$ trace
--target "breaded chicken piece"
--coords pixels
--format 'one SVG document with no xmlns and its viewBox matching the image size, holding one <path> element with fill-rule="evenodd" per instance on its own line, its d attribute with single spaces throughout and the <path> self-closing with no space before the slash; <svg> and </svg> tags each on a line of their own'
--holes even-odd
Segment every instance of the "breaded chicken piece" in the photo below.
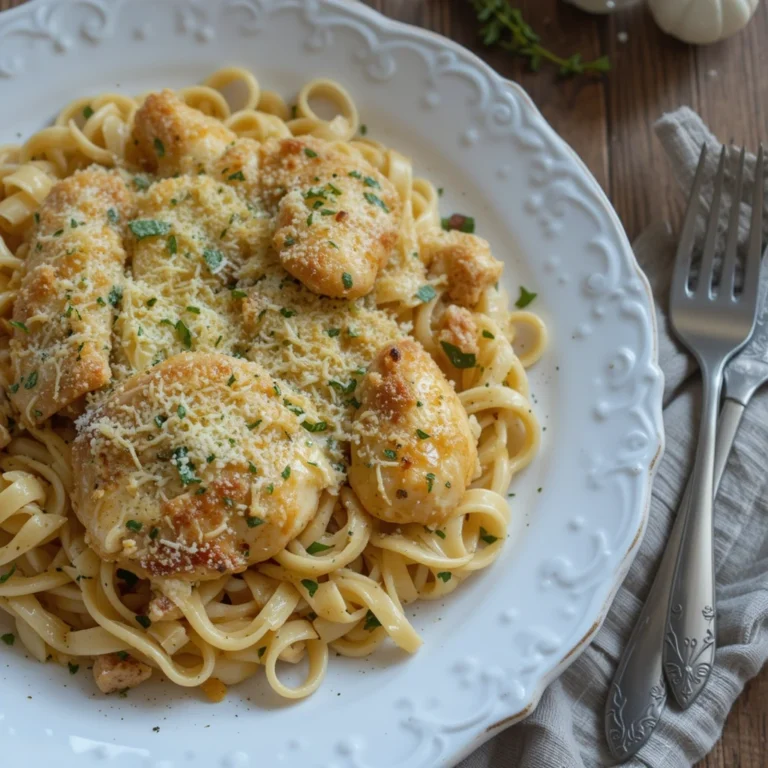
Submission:
<svg viewBox="0 0 768 768">
<path fill-rule="evenodd" d="M 42 205 L 31 238 L 24 274 L 13 312 L 14 335 L 10 347 L 14 379 L 10 384 L 11 400 L 27 424 L 39 424 L 69 405 L 75 410 L 81 397 L 107 384 L 111 378 L 109 361 L 113 315 L 122 295 L 126 255 L 122 241 L 122 232 L 134 206 L 134 197 L 118 174 L 94 167 L 74 174 L 56 184 Z"/>
<path fill-rule="evenodd" d="M 485 290 L 497 282 L 503 270 L 503 264 L 492 257 L 488 242 L 477 236 L 455 230 L 449 231 L 436 230 L 425 233 L 420 240 L 420 254 L 431 276 L 447 275 L 448 281 L 448 297 L 453 301 L 463 306 L 471 308 L 477 304 Z"/>
<path fill-rule="evenodd" d="M 261 149 L 261 197 L 267 210 L 277 210 L 277 226 L 273 242 L 284 268 L 315 293 L 336 298 L 356 299 L 370 292 L 380 269 L 385 265 L 398 240 L 401 204 L 394 186 L 365 160 L 348 156 L 334 149 L 331 143 L 312 137 L 270 140 Z"/>
<path fill-rule="evenodd" d="M 184 353 L 131 378 L 99 407 L 78 421 L 78 434 L 73 447 L 73 468 L 77 483 L 73 498 L 76 514 L 87 530 L 88 541 L 103 560 L 116 561 L 141 576 L 204 580 L 240 571 L 281 551 L 305 526 L 317 511 L 321 492 L 335 481 L 333 469 L 294 413 L 283 404 L 280 389 L 266 371 L 254 363 L 219 354 Z"/>
<path fill-rule="evenodd" d="M 217 160 L 237 137 L 222 122 L 188 106 L 171 91 L 167 90 L 150 94 L 136 113 L 133 128 L 133 159 L 146 170 L 161 176 L 169 176 L 175 173 L 196 173 L 205 169 L 208 164 Z"/>
<path fill-rule="evenodd" d="M 151 677 L 152 671 L 151 667 L 130 656 L 122 658 L 117 654 L 104 654 L 96 657 L 93 666 L 94 681 L 101 692 L 106 694 L 135 687 Z"/>
<path fill-rule="evenodd" d="M 479 350 L 478 341 L 478 329 L 471 312 L 466 308 L 455 305 L 449 305 L 438 320 L 437 331 L 437 341 L 449 343 L 465 353 L 477 354 Z"/>
<path fill-rule="evenodd" d="M 402 524 L 442 525 L 457 507 L 476 470 L 477 452 L 466 413 L 457 395 L 434 361 L 418 342 L 408 339 L 385 346 L 371 365 L 359 389 L 361 405 L 356 414 L 354 428 L 359 438 L 352 444 L 352 463 L 348 475 L 350 484 L 368 513 L 386 522 Z"/>
</svg>

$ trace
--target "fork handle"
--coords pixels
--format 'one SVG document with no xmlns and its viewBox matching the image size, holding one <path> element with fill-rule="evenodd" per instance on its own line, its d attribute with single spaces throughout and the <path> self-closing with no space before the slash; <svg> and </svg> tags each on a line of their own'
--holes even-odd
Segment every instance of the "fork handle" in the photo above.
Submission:
<svg viewBox="0 0 768 768">
<path fill-rule="evenodd" d="M 605 732 L 611 752 L 619 760 L 627 760 L 639 751 L 653 733 L 665 706 L 666 690 L 662 668 L 662 656 L 669 598 L 684 522 L 683 511 L 690 500 L 691 481 L 690 477 L 653 583 L 618 665 L 609 693 L 605 714 Z M 721 410 L 717 430 L 715 458 L 715 488 L 719 485 L 746 406 L 734 400 L 726 399 Z"/>
<path fill-rule="evenodd" d="M 702 364 L 703 401 L 701 422 L 691 484 L 690 500 L 687 506 L 682 508 L 683 530 L 668 607 L 668 614 L 663 656 L 664 670 L 670 689 L 679 706 L 684 709 L 690 706 L 706 685 L 714 663 L 715 647 L 715 592 L 713 534 L 714 466 L 717 412 L 722 381 L 722 365 L 709 368 Z"/>
</svg>

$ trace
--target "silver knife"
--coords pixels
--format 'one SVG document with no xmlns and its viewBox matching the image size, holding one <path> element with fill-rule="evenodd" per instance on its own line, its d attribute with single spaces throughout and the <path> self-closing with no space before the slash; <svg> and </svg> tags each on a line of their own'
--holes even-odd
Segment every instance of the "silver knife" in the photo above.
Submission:
<svg viewBox="0 0 768 768">
<path fill-rule="evenodd" d="M 662 662 L 668 608 L 676 561 L 681 541 L 683 516 L 678 513 L 653 584 L 621 658 L 609 691 L 605 714 L 605 731 L 611 753 L 622 762 L 635 755 L 651 736 L 665 707 L 667 693 Z M 716 495 L 744 410 L 757 389 L 768 380 L 768 270 L 761 270 L 759 310 L 753 335 L 747 346 L 727 366 L 725 376 L 724 402 L 719 416 L 714 470 Z M 687 486 L 680 508 L 687 504 L 690 490 Z"/>
</svg>

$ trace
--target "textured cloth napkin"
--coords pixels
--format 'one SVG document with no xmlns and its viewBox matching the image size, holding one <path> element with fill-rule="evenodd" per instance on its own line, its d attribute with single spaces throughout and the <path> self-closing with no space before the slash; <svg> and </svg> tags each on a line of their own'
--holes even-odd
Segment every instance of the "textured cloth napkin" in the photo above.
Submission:
<svg viewBox="0 0 768 768">
<path fill-rule="evenodd" d="M 665 375 L 664 408 L 666 451 L 655 480 L 649 522 L 643 543 L 604 624 L 591 645 L 567 671 L 547 689 L 533 715 L 493 739 L 461 763 L 459 768 L 565 768 L 615 765 L 605 742 L 603 722 L 605 700 L 620 656 L 649 589 L 693 463 L 701 391 L 694 362 L 672 337 L 666 314 L 670 273 L 676 244 L 666 226 L 658 225 L 645 232 L 635 244 L 635 253 L 650 282 L 655 296 L 660 341 L 659 361 Z M 691 707 L 683 713 L 670 703 L 649 743 L 626 765 L 677 768 L 692 765 L 706 754 L 717 741 L 728 713 L 747 681 L 757 674 L 768 658 L 768 484 L 764 458 L 768 444 L 768 391 L 756 393 L 746 412 L 721 483 L 715 510 L 715 552 L 718 620 L 716 664 L 707 687 Z M 693 111 L 685 107 L 660 119 L 655 129 L 683 188 L 689 189 L 703 141 L 710 145 L 710 176 L 716 166 L 720 145 Z M 753 157 L 744 199 L 750 199 Z"/>
</svg>

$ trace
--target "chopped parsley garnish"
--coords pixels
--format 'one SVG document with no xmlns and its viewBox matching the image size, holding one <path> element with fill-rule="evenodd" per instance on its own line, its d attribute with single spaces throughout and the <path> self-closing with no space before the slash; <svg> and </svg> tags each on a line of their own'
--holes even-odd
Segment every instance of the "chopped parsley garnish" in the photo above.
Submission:
<svg viewBox="0 0 768 768">
<path fill-rule="evenodd" d="M 457 213 L 453 213 L 450 217 L 441 219 L 441 225 L 443 230 L 457 230 L 466 233 L 474 233 L 475 229 L 475 219 L 472 217 Z"/>
<path fill-rule="evenodd" d="M 339 328 L 331 328 L 326 330 L 327 335 L 330 337 L 336 337 L 340 335 L 341 331 Z"/>
<path fill-rule="evenodd" d="M 239 289 L 234 289 L 231 291 L 231 295 L 233 299 L 240 299 L 245 298 L 247 297 L 247 293 Z"/>
<path fill-rule="evenodd" d="M 123 288 L 119 286 L 112 286 L 108 295 L 107 300 L 109 304 L 113 307 L 117 308 L 121 302 L 123 297 Z"/>
<path fill-rule="evenodd" d="M 206 248 L 203 252 L 204 259 L 210 271 L 215 275 L 222 267 L 225 260 L 225 256 L 220 250 L 211 248 Z"/>
<path fill-rule="evenodd" d="M 116 655 L 117 655 L 120 660 L 124 661 L 128 659 L 129 655 L 126 651 L 118 651 Z"/>
<path fill-rule="evenodd" d="M 432 285 L 427 284 L 420 287 L 417 291 L 415 295 L 422 302 L 426 303 L 432 300 L 436 297 L 436 291 Z"/>
<path fill-rule="evenodd" d="M 71 662 L 68 662 L 68 666 L 69 672 L 72 675 L 76 674 L 79 670 L 80 667 L 79 664 L 75 664 Z"/>
<path fill-rule="evenodd" d="M 136 615 L 135 618 L 136 620 L 143 628 L 148 629 L 152 624 L 151 620 L 148 616 L 144 615 Z"/>
<path fill-rule="evenodd" d="M 379 182 L 375 179 L 369 176 L 365 176 L 363 180 L 365 186 L 373 188 L 380 188 Z"/>
<path fill-rule="evenodd" d="M 315 158 L 319 156 L 317 154 L 315 151 L 308 147 L 304 147 L 304 153 L 307 157 L 311 158 Z"/>
<path fill-rule="evenodd" d="M 314 423 L 307 421 L 302 422 L 303 428 L 311 433 L 324 432 L 327 428 L 327 423 L 324 421 Z"/>
<path fill-rule="evenodd" d="M 254 528 L 259 526 L 263 524 L 264 520 L 258 517 L 252 517 L 250 516 L 246 518 L 247 527 Z"/>
<path fill-rule="evenodd" d="M 246 181 L 242 170 L 238 170 L 240 171 L 235 172 L 228 176 L 228 180 L 241 181 Z"/>
<path fill-rule="evenodd" d="M 153 144 L 156 155 L 161 158 L 165 156 L 165 148 L 163 142 L 159 138 L 155 137 Z"/>
<path fill-rule="evenodd" d="M 281 475 L 282 476 L 284 480 L 286 480 L 290 477 L 291 473 L 291 469 L 290 466 L 286 466 L 282 472 Z"/>
<path fill-rule="evenodd" d="M 436 535 L 442 539 L 446 539 L 446 533 L 443 531 L 438 529 L 434 531 L 435 535 Z"/>
<path fill-rule="evenodd" d="M 167 241 L 167 249 L 170 255 L 175 255 L 178 250 L 177 240 L 175 235 L 170 235 Z"/>
<path fill-rule="evenodd" d="M 15 636 L 11 633 L 7 633 L 0 636 L 0 640 L 8 646 L 13 646 L 15 641 Z"/>
<path fill-rule="evenodd" d="M 441 197 L 443 196 L 444 192 L 444 188 L 440 187 L 437 190 L 438 196 Z"/>
<path fill-rule="evenodd" d="M 134 520 L 128 520 L 126 523 L 126 527 L 131 531 L 136 533 L 140 532 L 143 526 L 141 522 Z"/>
<path fill-rule="evenodd" d="M 150 182 L 145 178 L 141 176 L 135 176 L 133 179 L 133 183 L 138 190 L 146 190 L 150 187 Z"/>
<path fill-rule="evenodd" d="M 184 486 L 201 482 L 201 480 L 194 475 L 195 466 L 188 458 L 188 450 L 186 446 L 181 446 L 174 449 L 172 456 L 181 481 Z"/>
<path fill-rule="evenodd" d="M 289 236 L 284 239 L 284 244 L 287 248 L 294 245 L 296 241 L 293 237 Z"/>
<path fill-rule="evenodd" d="M 420 440 L 425 440 L 430 438 L 430 435 L 422 430 L 417 428 L 416 433 Z"/>
<path fill-rule="evenodd" d="M 281 315 L 286 318 L 294 317 L 297 313 L 295 310 L 283 307 L 279 310 Z"/>
<path fill-rule="evenodd" d="M 260 419 L 254 422 L 250 423 L 246 425 L 249 430 L 252 430 L 256 428 L 261 424 L 263 420 L 261 419 Z"/>
<path fill-rule="evenodd" d="M 179 419 L 183 419 L 186 415 L 187 412 L 185 406 L 181 404 L 179 404 L 177 408 L 177 415 Z"/>
<path fill-rule="evenodd" d="M 257 654 L 258 654 L 258 658 L 262 658 L 266 651 L 267 650 L 266 646 L 263 646 L 258 649 Z"/>
<path fill-rule="evenodd" d="M 281 390 L 278 384 L 274 382 L 273 387 L 273 389 L 276 395 L 279 396 L 281 395 Z"/>
<path fill-rule="evenodd" d="M 152 307 L 157 303 L 157 299 L 158 298 L 154 297 L 149 299 L 146 303 L 147 307 L 151 308 Z"/>
<path fill-rule="evenodd" d="M 63 233 L 64 229 L 60 229 L 53 233 L 53 237 L 60 237 Z"/>
<path fill-rule="evenodd" d="M 308 579 L 302 579 L 301 583 L 309 593 L 310 598 L 313 597 L 317 590 L 319 585 L 316 581 Z"/>
<path fill-rule="evenodd" d="M 498 541 L 498 537 L 488 533 L 484 527 L 480 527 L 480 539 L 488 544 L 492 544 Z"/>
<path fill-rule="evenodd" d="M 311 211 L 307 218 L 306 222 L 307 226 L 311 226 L 313 222 L 313 216 L 315 215 Z"/>
<path fill-rule="evenodd" d="M 235 382 L 236 378 L 235 374 L 231 374 L 231 375 L 227 381 L 227 387 L 231 387 L 234 382 Z"/>
<path fill-rule="evenodd" d="M 134 587 L 138 582 L 139 578 L 137 575 L 130 571 L 123 569 L 117 569 L 116 573 L 117 577 L 125 582 L 128 586 L 130 588 Z"/>
<path fill-rule="evenodd" d="M 199 315 L 201 311 L 200 308 L 195 306 L 190 305 L 186 307 L 186 311 L 193 314 Z"/>
<path fill-rule="evenodd" d="M 38 381 L 38 371 L 32 371 L 27 378 L 26 382 L 24 384 L 24 389 L 30 390 L 35 387 Z"/>
<path fill-rule="evenodd" d="M 441 579 L 444 583 L 446 583 L 450 580 L 452 576 L 451 572 L 445 571 L 441 572 L 437 572 L 437 578 Z"/>
<path fill-rule="evenodd" d="M 93 108 L 89 105 L 87 105 L 83 108 L 82 112 L 83 116 L 86 120 L 90 118 L 94 113 L 94 112 Z"/>
<path fill-rule="evenodd" d="M 10 325 L 28 334 L 29 332 L 28 328 L 24 323 L 19 321 L 11 320 Z"/>
<path fill-rule="evenodd" d="M 381 623 L 372 611 L 369 609 L 367 612 L 365 619 L 364 628 L 366 630 L 371 631 L 381 626 Z"/>
<path fill-rule="evenodd" d="M 258 468 L 254 465 L 252 461 L 248 461 L 248 467 L 249 473 L 253 474 L 257 474 L 258 472 Z"/>
<path fill-rule="evenodd" d="M 348 176 L 358 179 L 362 179 L 362 174 L 358 171 L 357 170 L 353 170 L 348 173 Z"/>
<path fill-rule="evenodd" d="M 154 540 L 158 537 L 159 533 L 159 528 L 155 527 L 153 528 L 152 528 L 149 534 L 149 539 Z"/>
<path fill-rule="evenodd" d="M 366 135 L 368 131 L 367 126 L 366 124 L 361 124 L 359 130 L 360 134 L 364 136 Z"/>
<path fill-rule="evenodd" d="M 16 570 L 16 564 L 14 563 L 9 571 L 8 571 L 0 577 L 0 584 L 4 584 L 12 577 Z"/>
<path fill-rule="evenodd" d="M 435 478 L 435 474 L 430 472 L 426 474 L 427 485 L 428 493 L 432 491 Z"/>
<path fill-rule="evenodd" d="M 520 286 L 520 293 L 519 297 L 515 303 L 515 306 L 520 309 L 522 309 L 526 307 L 537 297 L 537 293 L 531 292 L 527 290 L 524 286 Z"/>
<path fill-rule="evenodd" d="M 344 272 L 342 275 L 342 281 L 344 288 L 348 290 L 353 287 L 353 279 L 350 273 Z"/>
<path fill-rule="evenodd" d="M 340 394 L 352 394 L 355 390 L 358 383 L 356 379 L 352 379 L 346 386 L 335 380 L 330 380 L 328 383 L 334 390 Z"/>
<path fill-rule="evenodd" d="M 190 329 L 187 326 L 182 320 L 178 320 L 175 325 L 176 332 L 178 337 L 185 349 L 191 349 L 192 343 L 192 337 Z"/>
<path fill-rule="evenodd" d="M 397 454 L 395 450 L 391 449 L 384 449 L 383 453 L 386 458 L 390 460 L 395 461 L 397 460 Z"/>
<path fill-rule="evenodd" d="M 334 215 L 338 212 L 332 209 L 324 208 L 320 210 L 320 214 L 323 216 L 330 216 Z"/>
<path fill-rule="evenodd" d="M 234 501 L 231 497 L 227 496 L 222 496 L 222 500 L 225 506 L 229 507 L 233 507 L 235 502 Z"/>
<path fill-rule="evenodd" d="M 267 491 L 269 495 L 272 495 L 274 491 L 274 484 L 270 483 L 267 487 Z"/>
<path fill-rule="evenodd" d="M 302 194 L 305 199 L 315 198 L 315 197 L 324 199 L 328 198 L 325 192 L 322 188 L 316 188 L 312 187 Z"/>
<path fill-rule="evenodd" d="M 489 331 L 484 329 L 483 328 L 482 335 L 485 338 L 491 339 L 495 339 L 495 335 Z"/>
<path fill-rule="evenodd" d="M 388 207 L 384 201 L 376 195 L 370 192 L 365 192 L 364 195 L 366 201 L 381 208 L 386 214 L 390 212 Z"/>
<path fill-rule="evenodd" d="M 308 554 L 313 555 L 330 549 L 333 547 L 326 545 L 316 541 L 309 545 L 306 550 Z"/>
<path fill-rule="evenodd" d="M 445 341 L 441 341 L 441 345 L 446 355 L 451 363 L 455 368 L 462 369 L 472 368 L 476 366 L 476 355 L 473 353 L 464 353 L 457 347 Z"/>
<path fill-rule="evenodd" d="M 327 241 L 330 246 L 337 250 L 339 250 L 339 246 L 333 241 L 331 240 L 329 240 Z"/>
<path fill-rule="evenodd" d="M 109 208 L 107 212 L 107 216 L 110 223 L 115 224 L 119 223 L 119 214 L 115 208 Z"/>
<path fill-rule="evenodd" d="M 158 428 L 162 428 L 163 424 L 167 421 L 168 417 L 164 415 L 159 415 L 154 418 L 155 423 Z"/>
<path fill-rule="evenodd" d="M 167 234 L 171 230 L 171 225 L 164 221 L 149 219 L 140 219 L 129 222 L 129 228 L 136 238 L 140 240 L 153 236 L 158 236 Z"/>
</svg>

